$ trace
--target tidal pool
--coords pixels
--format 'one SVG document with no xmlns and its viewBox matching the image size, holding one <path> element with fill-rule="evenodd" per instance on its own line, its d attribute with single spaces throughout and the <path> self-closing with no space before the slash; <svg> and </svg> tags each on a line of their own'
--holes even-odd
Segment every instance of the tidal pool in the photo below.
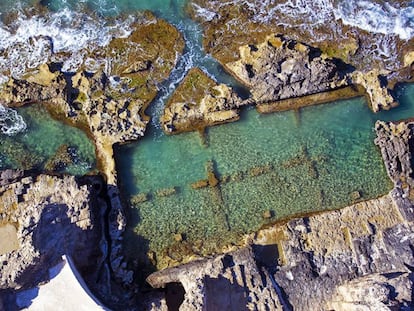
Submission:
<svg viewBox="0 0 414 311">
<path fill-rule="evenodd" d="M 183 255 L 193 254 L 204 255 L 218 252 L 228 245 L 239 243 L 243 235 L 253 232 L 267 224 L 299 214 L 340 208 L 361 200 L 366 200 L 380 196 L 391 190 L 392 184 L 387 175 L 378 147 L 374 145 L 374 124 L 377 119 L 396 120 L 414 116 L 414 85 L 402 85 L 397 90 L 397 96 L 401 106 L 391 111 L 377 114 L 371 112 L 363 98 L 343 100 L 293 111 L 261 115 L 252 108 L 243 110 L 241 121 L 209 128 L 203 136 L 196 132 L 166 137 L 157 127 L 151 126 L 146 136 L 136 143 L 120 147 L 117 151 L 117 164 L 122 191 L 130 200 L 130 220 L 126 243 L 128 258 L 140 258 L 149 251 L 152 257 L 157 258 L 157 269 L 167 265 L 170 259 L 181 261 Z M 215 186 L 206 185 L 210 171 L 210 179 L 214 175 L 218 182 Z M 195 189 L 197 181 L 203 187 Z M 138 235 L 141 242 L 135 243 Z"/>
<path fill-rule="evenodd" d="M 0 133 L 0 170 L 9 168 L 18 169 L 34 169 L 39 171 L 50 170 L 62 173 L 67 173 L 75 175 L 83 175 L 95 168 L 95 153 L 93 144 L 88 138 L 85 133 L 78 129 L 64 124 L 53 119 L 41 104 L 34 104 L 16 109 L 18 113 L 23 119 L 27 126 L 26 130 L 11 136 Z M 66 159 L 67 165 L 64 164 Z"/>
</svg>

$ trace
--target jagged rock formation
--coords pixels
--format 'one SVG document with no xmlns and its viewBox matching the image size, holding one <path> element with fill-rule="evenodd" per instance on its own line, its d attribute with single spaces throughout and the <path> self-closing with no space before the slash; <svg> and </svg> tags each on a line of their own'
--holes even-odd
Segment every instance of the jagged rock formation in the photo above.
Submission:
<svg viewBox="0 0 414 311">
<path fill-rule="evenodd" d="M 382 109 L 388 110 L 399 105 L 396 101 L 395 101 L 386 85 L 384 87 L 382 84 L 387 83 L 385 75 L 381 75 L 378 70 L 374 70 L 376 69 L 364 73 L 357 71 L 352 74 L 352 79 L 353 83 L 361 86 L 365 89 L 371 108 L 375 113 Z"/>
<path fill-rule="evenodd" d="M 390 196 L 357 204 L 341 210 L 290 221 L 285 225 L 272 227 L 258 232 L 251 240 L 253 252 L 244 249 L 208 260 L 193 263 L 155 273 L 148 278 L 148 282 L 156 287 L 162 287 L 170 283 L 180 282 L 186 291 L 180 310 L 207 310 L 217 301 L 223 306 L 234 304 L 238 310 L 259 310 L 264 306 L 273 306 L 270 310 L 350 310 L 364 302 L 366 306 L 365 310 L 381 310 L 393 306 L 410 306 L 412 285 L 410 268 L 414 263 L 410 246 L 414 242 L 411 237 L 414 229 L 413 223 L 404 218 Z M 228 284 L 217 291 L 209 291 L 209 284 Z M 368 297 L 366 291 L 372 293 Z M 366 285 L 371 285 L 367 291 Z M 236 301 L 232 300 L 238 294 Z"/>
<path fill-rule="evenodd" d="M 304 42 L 320 50 L 330 57 L 338 58 L 355 67 L 358 71 L 367 72 L 373 69 L 394 71 L 393 80 L 407 79 L 407 74 L 404 67 L 410 66 L 409 59 L 405 62 L 404 57 L 413 51 L 414 38 L 403 39 L 395 35 L 390 38 L 390 34 L 380 34 L 370 31 L 363 31 L 356 25 L 349 25 L 345 24 L 333 14 L 334 8 L 339 6 L 334 1 L 320 2 L 308 2 L 303 6 L 296 6 L 288 1 L 265 1 L 253 0 L 248 2 L 232 0 L 228 1 L 215 1 L 191 0 L 189 7 L 190 15 L 203 25 L 203 45 L 206 51 L 211 54 L 223 64 L 239 59 L 238 50 L 239 46 L 251 44 L 256 45 L 264 41 L 267 36 L 275 33 L 284 34 L 289 38 L 297 41 Z M 391 49 L 384 53 L 383 47 Z"/>
<path fill-rule="evenodd" d="M 39 282 L 47 279 L 48 268 L 54 266 L 60 259 L 63 254 L 71 255 L 80 271 L 84 272 L 86 277 L 97 278 L 97 273 L 102 263 L 96 262 L 97 258 L 104 258 L 103 229 L 101 222 L 101 214 L 105 210 L 97 194 L 98 188 L 102 186 L 102 181 L 98 178 L 89 177 L 82 180 L 70 176 L 60 177 L 44 175 L 32 176 L 20 171 L 5 171 L 1 173 L 0 184 L 0 228 L 7 226 L 14 229 L 8 237 L 17 242 L 12 249 L 8 248 L 0 249 L 0 289 L 12 288 L 16 289 L 36 286 Z M 1 240 L 6 239 L 2 232 Z"/>
<path fill-rule="evenodd" d="M 334 89 L 348 84 L 343 73 L 345 65 L 337 61 L 323 57 L 320 51 L 298 42 L 276 35 L 269 35 L 264 41 L 259 44 L 253 45 L 246 45 L 239 48 L 240 59 L 230 63 L 226 63 L 225 66 L 236 78 L 250 88 L 254 100 L 258 103 L 264 103 L 293 97 L 297 97 Z"/>
<path fill-rule="evenodd" d="M 359 84 L 363 87 L 374 111 L 392 108 L 397 104 L 390 95 L 388 88 L 392 88 L 397 81 L 413 79 L 413 38 L 406 40 L 394 36 L 391 44 L 386 36 L 363 31 L 354 26 L 345 25 L 339 20 L 335 20 L 333 14 L 317 17 L 324 19 L 324 23 L 320 24 L 321 20 L 313 21 L 312 2 L 301 8 L 308 13 L 285 14 L 286 10 L 291 11 L 292 7 L 288 2 L 254 1 L 248 3 L 241 1 L 226 1 L 228 2 L 192 0 L 189 9 L 193 18 L 203 24 L 203 45 L 206 51 L 211 54 L 230 72 L 247 84 L 258 80 L 262 86 L 257 91 L 253 88 L 252 92 L 259 99 L 269 100 L 266 96 L 272 96 L 279 83 L 277 77 L 293 78 L 293 83 L 298 78 L 297 82 L 304 83 L 304 87 L 293 86 L 298 89 L 294 92 L 286 85 L 283 98 L 302 96 L 305 88 L 309 88 L 308 94 L 333 89 L 335 85 L 329 87 L 323 77 L 331 72 L 328 60 L 342 61 L 350 66 L 346 69 L 355 69 L 354 74 L 350 75 L 347 83 Z M 274 37 L 277 34 L 283 34 L 290 42 L 290 47 L 294 47 L 294 42 L 304 42 L 322 56 L 322 61 L 316 60 L 313 67 L 297 67 L 306 64 L 307 55 L 302 55 L 306 59 L 292 68 L 292 52 L 288 49 L 282 49 L 286 57 L 273 57 L 275 49 L 271 49 L 265 44 L 269 37 Z M 301 80 L 300 76 L 309 71 L 317 74 L 306 80 Z M 283 74 L 282 62 L 289 69 L 295 69 L 294 74 Z M 387 56 L 378 48 L 382 43 L 393 52 L 387 51 Z M 311 90 L 310 85 L 307 81 L 323 83 Z M 315 2 L 315 12 L 319 12 L 321 3 Z M 314 57 L 315 53 L 310 53 L 310 59 Z M 276 110 L 276 102 L 271 110 Z M 236 71 L 231 67 L 236 64 Z M 250 67 L 243 68 L 244 63 Z M 277 96 L 270 101 L 278 100 Z M 258 62 L 263 65 L 254 66 Z M 258 75 L 257 69 L 262 69 Z M 329 12 L 333 8 L 326 8 Z M 265 78 L 269 79 L 267 84 Z M 339 74 L 343 74 L 340 69 Z"/>
<path fill-rule="evenodd" d="M 412 123 L 390 123 L 378 122 L 376 126 L 377 136 L 376 142 L 381 148 L 388 172 L 395 186 L 389 195 L 353 205 L 337 211 L 327 212 L 292 220 L 285 224 L 277 225 L 262 230 L 247 238 L 248 247 L 235 252 L 154 273 L 148 277 L 148 282 L 155 287 L 167 287 L 171 284 L 181 283 L 185 291 L 180 310 L 208 310 L 215 306 L 213 301 L 220 301 L 221 306 L 233 303 L 241 310 L 260 310 L 262 306 L 271 306 L 271 310 L 371 310 L 408 309 L 413 307 L 412 297 L 414 260 L 412 253 L 414 242 L 414 209 L 410 194 L 411 184 L 411 169 Z M 221 289 L 212 292 L 210 284 L 217 284 Z"/>
<path fill-rule="evenodd" d="M 242 100 L 233 92 L 231 88 L 223 84 L 218 84 L 210 78 L 200 69 L 196 68 L 192 68 L 178 87 L 168 102 L 161 118 L 161 122 L 163 129 L 166 133 L 177 133 L 194 130 L 202 130 L 208 126 L 234 121 L 239 119 L 238 109 L 242 104 Z"/>
<path fill-rule="evenodd" d="M 271 275 L 264 269 L 259 268 L 254 260 L 254 256 L 250 247 L 242 250 L 217 257 L 211 260 L 203 260 L 194 262 L 183 266 L 162 271 L 153 274 L 146 280 L 154 287 L 162 287 L 166 284 L 171 283 L 181 283 L 185 290 L 184 300 L 180 306 L 180 310 L 248 310 L 264 310 L 267 308 L 271 310 L 281 310 L 282 306 L 279 300 L 277 289 L 269 285 L 272 283 Z"/>
</svg>

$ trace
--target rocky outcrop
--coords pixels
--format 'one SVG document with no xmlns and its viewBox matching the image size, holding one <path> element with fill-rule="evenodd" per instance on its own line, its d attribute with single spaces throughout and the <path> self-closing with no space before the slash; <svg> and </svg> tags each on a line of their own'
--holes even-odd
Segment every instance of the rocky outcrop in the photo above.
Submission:
<svg viewBox="0 0 414 311">
<path fill-rule="evenodd" d="M 380 148 L 388 174 L 395 186 L 394 193 L 402 200 L 414 200 L 414 181 L 412 177 L 413 170 L 412 169 L 413 134 L 414 122 L 389 122 L 377 121 L 375 127 L 377 135 L 375 142 Z"/>
<path fill-rule="evenodd" d="M 123 143 L 137 139 L 143 135 L 149 118 L 145 115 L 144 111 L 157 94 L 157 85 L 166 78 L 175 66 L 178 54 L 182 53 L 184 46 L 183 38 L 176 28 L 164 21 L 157 18 L 146 12 L 144 20 L 131 26 L 134 29 L 127 38 L 115 38 L 106 47 L 102 47 L 97 53 L 104 58 L 111 59 L 111 63 L 94 68 L 94 72 L 90 72 L 85 68 L 73 74 L 63 74 L 57 64 L 44 64 L 20 80 L 10 79 L 0 92 L 1 99 L 7 106 L 17 106 L 33 102 L 44 103 L 52 114 L 59 119 L 85 130 L 93 139 L 95 143 L 99 169 L 107 176 L 108 184 L 116 185 L 116 174 L 112 148 L 113 144 Z"/>
<path fill-rule="evenodd" d="M 189 71 L 168 102 L 161 118 L 161 123 L 166 134 L 177 133 L 195 130 L 203 130 L 205 127 L 232 121 L 239 119 L 238 109 L 242 104 L 242 100 L 233 92 L 231 88 L 223 84 L 218 84 L 206 75 L 201 69 L 194 68 Z"/>
<path fill-rule="evenodd" d="M 373 31 L 365 31 L 357 24 L 349 25 L 332 12 L 341 7 L 333 2 L 309 2 L 302 6 L 294 5 L 288 1 L 268 1 L 252 0 L 248 2 L 231 0 L 225 2 L 215 1 L 190 0 L 189 10 L 192 17 L 203 25 L 203 45 L 206 51 L 211 54 L 223 64 L 238 60 L 238 47 L 250 44 L 255 45 L 261 43 L 267 35 L 277 33 L 282 34 L 291 39 L 306 43 L 320 50 L 330 57 L 338 58 L 355 67 L 358 71 L 367 72 L 373 69 L 394 71 L 392 77 L 397 80 L 405 79 L 404 69 L 408 62 L 404 62 L 404 55 L 413 51 L 414 38 L 401 38 L 391 30 L 385 33 L 380 33 Z"/>
<path fill-rule="evenodd" d="M 288 98 L 297 97 L 334 89 L 348 84 L 343 71 L 346 66 L 337 60 L 327 58 L 322 56 L 320 51 L 298 42 L 276 35 L 269 35 L 264 41 L 256 45 L 246 45 L 239 48 L 240 59 L 236 61 L 225 64 L 225 67 L 240 81 L 250 88 L 254 100 L 258 103 L 264 103 Z"/>
<path fill-rule="evenodd" d="M 94 67 L 92 72 L 83 67 L 77 72 L 72 74 L 61 72 L 58 64 L 41 65 L 38 69 L 20 80 L 10 79 L 7 85 L 0 91 L 0 96 L 6 105 L 16 106 L 34 102 L 44 103 L 53 116 L 85 131 L 95 143 L 98 169 L 105 175 L 110 208 L 109 214 L 110 222 L 108 234 L 111 240 L 109 254 L 111 272 L 116 279 L 129 284 L 132 278 L 131 273 L 127 270 L 121 254 L 122 242 L 122 234 L 126 224 L 126 220 L 117 185 L 117 178 L 113 153 L 113 145 L 135 140 L 143 135 L 149 118 L 145 114 L 145 110 L 156 95 L 158 84 L 167 78 L 177 62 L 178 56 L 184 50 L 184 41 L 177 29 L 163 20 L 155 18 L 151 13 L 144 13 L 141 19 L 131 26 L 132 30 L 128 38 L 115 38 L 106 46 L 93 53 L 111 61 Z M 63 159 L 56 159 L 50 163 L 50 167 L 59 166 Z"/>
<path fill-rule="evenodd" d="M 147 281 L 154 287 L 163 287 L 167 284 L 176 283 L 181 283 L 186 293 L 180 307 L 180 310 L 261 310 L 269 309 L 272 310 L 282 310 L 282 305 L 279 298 L 277 289 L 271 286 L 272 278 L 268 271 L 257 266 L 251 248 L 247 248 L 242 250 L 213 258 L 215 259 L 199 261 L 168 270 L 161 271 L 150 275 Z"/>
<path fill-rule="evenodd" d="M 66 82 L 64 76 L 57 71 L 51 72 L 48 64 L 42 64 L 38 69 L 33 71 L 27 78 L 22 80 L 10 79 L 0 90 L 1 101 L 9 107 L 16 107 L 31 103 L 37 103 L 59 98 L 59 99 L 63 99 L 65 95 Z"/>
<path fill-rule="evenodd" d="M 380 74 L 379 71 L 375 69 L 365 73 L 357 71 L 352 74 L 352 82 L 361 86 L 364 88 L 372 110 L 375 112 L 377 112 L 382 109 L 388 110 L 399 105 L 396 101 L 395 101 L 386 85 L 386 77 Z"/>
<path fill-rule="evenodd" d="M 366 94 L 373 110 L 388 109 L 394 107 L 396 103 L 390 95 L 389 89 L 393 88 L 396 82 L 407 81 L 413 81 L 413 46 L 414 38 L 402 39 L 397 35 L 392 35 L 392 32 L 385 34 L 369 31 L 364 31 L 355 25 L 344 24 L 332 12 L 337 5 L 330 3 L 310 2 L 299 10 L 287 2 L 253 0 L 249 2 L 237 1 L 228 1 L 224 3 L 213 1 L 191 0 L 189 10 L 192 17 L 203 25 L 203 45 L 205 50 L 216 58 L 221 64 L 233 74 L 232 68 L 227 65 L 243 61 L 245 53 L 250 57 L 258 53 L 257 49 L 272 36 L 276 34 L 282 34 L 292 42 L 302 42 L 312 47 L 313 51 L 319 51 L 324 61 L 333 59 L 343 61 L 356 71 L 355 75 L 350 76 L 348 83 L 356 83 L 366 88 Z M 267 88 L 273 92 L 275 77 L 281 75 L 279 67 L 283 61 L 289 61 L 285 66 L 289 66 L 290 52 L 287 48 L 287 57 L 271 66 L 272 58 L 265 56 L 259 61 L 268 67 L 262 71 L 273 70 L 265 75 L 271 82 Z M 242 63 L 236 71 L 235 77 L 247 82 L 253 79 L 244 77 L 256 73 L 252 70 L 245 70 Z M 297 75 L 310 70 L 323 75 L 325 71 L 319 72 L 325 66 L 324 62 L 316 61 L 315 67 L 303 69 L 294 68 Z M 326 88 L 325 82 L 321 76 L 321 89 L 329 90 L 332 88 Z M 275 112 L 278 103 L 274 103 L 270 108 Z M 284 98 L 293 97 L 289 91 Z M 266 88 L 257 95 L 266 94 Z M 282 106 L 295 106 L 284 102 Z M 314 75 L 312 79 L 320 79 Z M 319 92 L 317 87 L 313 93 Z M 245 63 L 251 66 L 251 61 Z M 255 50 L 250 52 L 249 47 Z M 268 95 L 272 97 L 271 91 Z"/>
<path fill-rule="evenodd" d="M 102 229 L 99 199 L 97 195 L 97 188 L 101 187 L 101 180 L 92 177 L 80 180 L 70 176 L 60 177 L 44 175 L 28 176 L 22 172 L 6 171 L 1 173 L 0 196 L 0 228 L 11 227 L 15 230 L 0 230 L 1 240 L 7 238 L 3 234 L 8 232 L 17 243 L 13 249 L 0 249 L 0 289 L 16 289 L 37 286 L 39 282 L 47 280 L 48 269 L 55 265 L 60 259 L 63 254 L 71 255 L 79 270 L 91 279 L 97 278 L 97 273 L 101 266 L 102 262 L 97 266 L 99 259 L 105 257 L 104 248 L 100 249 L 102 242 Z"/>
</svg>

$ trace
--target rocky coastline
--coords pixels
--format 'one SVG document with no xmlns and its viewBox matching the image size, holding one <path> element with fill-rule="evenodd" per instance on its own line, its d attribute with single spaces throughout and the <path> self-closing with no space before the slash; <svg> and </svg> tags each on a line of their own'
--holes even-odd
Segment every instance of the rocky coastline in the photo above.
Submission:
<svg viewBox="0 0 414 311">
<path fill-rule="evenodd" d="M 135 285 L 134 272 L 130 270 L 123 254 L 123 234 L 128 220 L 125 215 L 126 203 L 120 192 L 114 155 L 114 146 L 137 140 L 144 135 L 149 119 L 145 111 L 156 96 L 158 85 L 168 78 L 185 46 L 183 38 L 177 28 L 146 12 L 147 23 L 136 23 L 129 37 L 113 39 L 100 53 L 114 60 L 109 68 L 100 68 L 91 72 L 85 67 L 72 74 L 63 73 L 57 63 L 45 63 L 21 79 L 11 79 L 0 89 L 0 99 L 4 106 L 44 105 L 55 118 L 85 131 L 95 145 L 99 174 L 81 177 L 16 170 L 0 171 L 0 237 L 7 236 L 7 242 L 0 242 L 0 309 L 5 308 L 15 291 L 36 286 L 48 280 L 45 271 L 56 263 L 63 254 L 71 256 L 87 284 L 103 302 L 116 309 L 168 310 L 168 305 L 175 303 L 183 310 L 214 310 L 218 308 L 289 310 L 386 310 L 390 308 L 412 308 L 414 205 L 412 158 L 414 122 L 376 122 L 376 141 L 395 189 L 383 197 L 355 204 L 340 210 L 305 216 L 272 225 L 248 236 L 240 249 L 153 273 L 146 280 L 156 290 L 145 292 Z M 396 106 L 391 87 L 398 81 L 413 81 L 414 58 L 410 46 L 413 40 L 400 42 L 403 60 L 399 68 L 387 70 L 377 63 L 372 67 L 358 63 L 358 40 L 352 36 L 340 41 L 341 48 L 333 48 L 328 41 L 315 42 L 297 32 L 274 26 L 248 27 L 229 42 L 234 33 L 224 28 L 237 9 L 217 7 L 216 17 L 207 23 L 201 19 L 204 27 L 204 48 L 214 56 L 228 72 L 248 89 L 251 96 L 242 100 L 230 86 L 218 83 L 199 68 L 192 68 L 169 99 L 160 121 L 165 134 L 176 134 L 191 131 L 204 131 L 206 127 L 238 120 L 240 108 L 253 105 L 261 114 L 304 107 L 338 99 L 366 95 L 372 111 L 387 110 Z M 201 20 L 193 6 L 189 6 L 194 19 Z M 50 160 L 51 171 L 59 165 L 59 160 Z M 249 19 L 241 10 L 240 19 Z M 220 14 L 223 9 L 229 10 L 229 15 Z"/>
</svg>

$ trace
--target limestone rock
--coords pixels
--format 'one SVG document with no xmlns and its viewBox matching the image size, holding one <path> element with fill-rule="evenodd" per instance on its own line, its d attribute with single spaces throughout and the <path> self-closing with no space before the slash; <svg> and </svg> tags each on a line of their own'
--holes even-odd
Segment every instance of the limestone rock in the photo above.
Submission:
<svg viewBox="0 0 414 311">
<path fill-rule="evenodd" d="M 356 204 L 338 211 L 329 212 L 291 221 L 284 225 L 277 225 L 260 231 L 251 237 L 252 248 L 248 247 L 234 252 L 160 271 L 149 276 L 147 280 L 154 287 L 168 287 L 168 284 L 179 283 L 184 287 L 185 295 L 179 310 L 202 310 L 234 308 L 239 309 L 259 310 L 267 306 L 272 310 L 386 310 L 391 307 L 408 308 L 413 306 L 411 299 L 412 280 L 410 268 L 414 263 L 410 246 L 414 241 L 414 224 L 403 217 L 398 206 L 388 194 L 381 198 Z M 358 309 L 362 303 L 366 308 Z"/>
<path fill-rule="evenodd" d="M 27 79 L 18 80 L 16 79 L 11 79 L 4 85 L 0 91 L 0 95 L 3 103 L 7 106 L 12 107 L 16 107 L 24 105 L 24 104 L 48 101 L 52 99 L 63 99 L 65 96 L 65 92 L 66 82 L 63 76 L 57 72 L 51 73 L 47 65 L 40 66 L 38 72 L 34 72 L 33 75 L 28 75 Z"/>
<path fill-rule="evenodd" d="M 255 45 L 244 45 L 239 48 L 240 59 L 236 61 L 225 64 L 225 67 L 240 81 L 250 88 L 254 100 L 258 103 L 264 103 L 277 100 L 308 95 L 337 88 L 348 84 L 342 71 L 344 66 L 339 60 L 323 58 L 320 51 L 304 44 L 276 35 L 269 35 L 262 43 Z"/>
<path fill-rule="evenodd" d="M 395 187 L 402 189 L 405 197 L 414 198 L 411 192 L 414 187 L 414 181 L 412 178 L 412 165 L 411 167 L 412 156 L 410 146 L 413 140 L 413 136 L 414 122 L 399 122 L 395 123 L 391 122 L 376 121 L 375 128 L 377 136 L 374 143 L 379 146 L 384 160 L 388 175 L 394 183 Z"/>
<path fill-rule="evenodd" d="M 167 133 L 177 133 L 195 130 L 201 130 L 208 126 L 229 122 L 239 119 L 238 109 L 242 104 L 242 100 L 233 92 L 231 88 L 223 84 L 218 84 L 210 78 L 201 70 L 197 68 L 192 68 L 172 96 L 167 104 L 161 119 L 163 130 Z"/>
<path fill-rule="evenodd" d="M 184 300 L 180 306 L 180 310 L 263 310 L 267 308 L 271 310 L 282 310 L 282 306 L 279 295 L 276 289 L 271 286 L 272 282 L 271 276 L 268 271 L 257 265 L 253 257 L 252 249 L 247 248 L 242 250 L 220 256 L 210 260 L 203 260 L 184 265 L 155 273 L 149 276 L 147 280 L 153 287 L 163 287 L 170 283 L 181 283 L 185 290 Z"/>
<path fill-rule="evenodd" d="M 412 51 L 408 52 L 408 53 L 404 55 L 404 66 L 406 67 L 411 66 L 414 62 L 414 51 Z"/>
<path fill-rule="evenodd" d="M 116 174 L 112 148 L 113 144 L 123 143 L 137 139 L 143 135 L 149 118 L 144 112 L 148 105 L 156 97 L 158 84 L 167 78 L 177 62 L 177 56 L 184 50 L 184 41 L 181 35 L 175 27 L 147 12 L 141 20 L 130 26 L 134 29 L 127 38 L 115 38 L 106 46 L 99 49 L 96 54 L 111 61 L 106 68 L 96 67 L 93 73 L 84 68 L 71 75 L 65 74 L 58 70 L 51 72 L 50 65 L 45 64 L 19 80 L 10 79 L 0 92 L 1 99 L 7 106 L 17 106 L 33 102 L 41 102 L 46 105 L 53 116 L 86 131 L 95 143 L 98 162 L 98 166 L 106 176 L 109 184 L 116 185 Z"/>
<path fill-rule="evenodd" d="M 37 286 L 39 282 L 47 280 L 48 269 L 56 264 L 64 253 L 72 256 L 78 268 L 90 276 L 97 272 L 96 259 L 104 255 L 99 248 L 101 236 L 101 227 L 98 210 L 96 190 L 94 184 L 88 184 L 69 176 L 61 177 L 41 175 L 20 177 L 0 186 L 0 222 L 6 226 L 13 226 L 15 229 L 14 233 L 19 246 L 0 254 L 0 289 L 21 288 Z M 5 239 L 4 230 L 0 230 L 1 240 Z"/>
<path fill-rule="evenodd" d="M 365 73 L 356 71 L 352 74 L 352 80 L 354 84 L 361 85 L 365 90 L 369 100 L 371 108 L 375 113 L 382 109 L 388 110 L 399 105 L 394 99 L 386 86 L 383 81 L 386 79 L 385 76 L 381 76 L 378 70 L 375 69 Z"/>
</svg>

